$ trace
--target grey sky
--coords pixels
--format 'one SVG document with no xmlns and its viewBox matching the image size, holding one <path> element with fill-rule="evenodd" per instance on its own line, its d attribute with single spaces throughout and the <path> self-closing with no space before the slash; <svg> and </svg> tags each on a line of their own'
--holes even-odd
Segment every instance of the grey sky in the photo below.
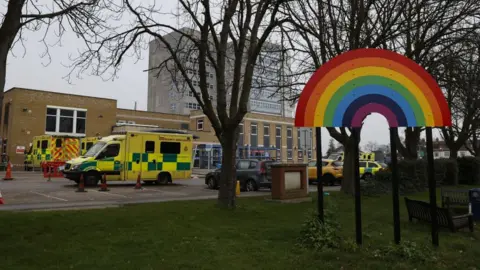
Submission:
<svg viewBox="0 0 480 270">
<path fill-rule="evenodd" d="M 143 55 L 143 59 L 125 58 L 121 69 L 114 80 L 105 81 L 98 77 L 84 73 L 80 79 L 74 75 L 70 84 L 64 77 L 69 73 L 69 68 L 64 65 L 70 65 L 69 55 L 75 55 L 78 49 L 81 49 L 83 44 L 72 34 L 67 34 L 62 38 L 62 43 L 50 48 L 52 59 L 50 64 L 45 66 L 41 63 L 48 63 L 48 58 L 40 58 L 45 49 L 40 41 L 44 32 L 24 32 L 26 55 L 22 58 L 24 50 L 21 44 L 17 44 L 13 51 L 16 56 L 11 53 L 8 60 L 7 68 L 6 89 L 14 87 L 21 87 L 51 91 L 117 99 L 119 107 L 133 109 L 136 100 L 138 110 L 146 110 L 147 105 L 147 73 L 142 71 L 148 67 L 147 50 Z M 372 114 L 365 120 L 365 124 L 362 130 L 362 145 L 370 141 L 375 141 L 379 144 L 389 144 L 389 136 L 387 123 L 383 116 L 376 114 Z M 176 0 L 162 1 L 162 6 L 166 11 L 175 8 Z M 325 128 L 322 133 L 323 141 L 322 145 L 325 152 L 330 136 Z M 162 23 L 176 24 L 175 19 L 164 15 Z M 56 40 L 52 34 L 48 43 L 53 44 Z"/>
</svg>

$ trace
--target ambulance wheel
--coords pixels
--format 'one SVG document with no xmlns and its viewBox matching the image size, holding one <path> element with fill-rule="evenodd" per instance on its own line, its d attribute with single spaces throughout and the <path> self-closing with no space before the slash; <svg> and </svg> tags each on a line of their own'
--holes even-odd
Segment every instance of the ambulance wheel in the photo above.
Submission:
<svg viewBox="0 0 480 270">
<path fill-rule="evenodd" d="M 169 173 L 161 173 L 157 176 L 157 180 L 156 183 L 159 184 L 169 184 L 167 183 L 171 182 L 171 177 Z"/>
<path fill-rule="evenodd" d="M 85 175 L 85 186 L 96 186 L 100 180 L 100 177 L 98 173 L 94 172 L 90 172 L 86 174 Z"/>
</svg>

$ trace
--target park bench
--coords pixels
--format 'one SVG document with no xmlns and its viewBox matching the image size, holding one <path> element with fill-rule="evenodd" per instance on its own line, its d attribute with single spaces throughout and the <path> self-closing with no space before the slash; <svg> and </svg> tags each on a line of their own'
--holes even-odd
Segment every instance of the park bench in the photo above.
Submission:
<svg viewBox="0 0 480 270">
<path fill-rule="evenodd" d="M 441 194 L 442 206 L 444 208 L 451 209 L 451 207 L 458 206 L 468 208 L 469 202 L 469 192 L 468 190 L 460 189 L 446 189 L 442 188 L 441 190 Z"/>
<path fill-rule="evenodd" d="M 460 229 L 468 227 L 472 233 L 473 231 L 473 218 L 471 214 L 461 215 L 457 216 L 453 216 L 448 209 L 444 208 L 437 207 L 437 214 L 438 226 L 450 229 L 453 233 Z M 415 219 L 431 223 L 431 213 L 430 204 L 426 202 L 414 200 L 409 199 L 405 197 L 405 201 L 410 222 L 412 222 L 415 217 Z"/>
</svg>

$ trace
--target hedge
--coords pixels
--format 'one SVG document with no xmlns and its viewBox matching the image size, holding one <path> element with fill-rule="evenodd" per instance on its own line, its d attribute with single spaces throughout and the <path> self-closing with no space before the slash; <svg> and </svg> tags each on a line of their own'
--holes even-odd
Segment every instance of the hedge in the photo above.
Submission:
<svg viewBox="0 0 480 270">
<path fill-rule="evenodd" d="M 480 158 L 476 157 L 461 157 L 457 159 L 459 184 L 466 185 L 479 185 L 480 183 Z"/>
<path fill-rule="evenodd" d="M 398 162 L 399 180 L 399 191 L 402 195 L 425 191 L 428 185 L 427 164 L 427 160 L 420 160 L 412 161 L 404 160 Z M 434 164 L 435 172 L 435 177 L 437 186 L 446 183 L 455 183 L 458 179 L 458 169 L 457 164 L 455 161 L 448 159 L 437 159 Z M 367 181 L 362 184 L 362 192 L 366 195 L 377 195 L 391 192 L 391 171 L 384 171 L 382 172 L 377 172 L 374 179 Z"/>
</svg>

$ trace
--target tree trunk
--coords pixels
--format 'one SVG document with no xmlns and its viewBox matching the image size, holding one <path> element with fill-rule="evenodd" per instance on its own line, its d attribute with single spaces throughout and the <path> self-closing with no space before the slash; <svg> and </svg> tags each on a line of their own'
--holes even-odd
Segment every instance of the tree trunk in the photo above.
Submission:
<svg viewBox="0 0 480 270">
<path fill-rule="evenodd" d="M 397 136 L 397 140 L 398 150 L 401 155 L 404 159 L 410 160 L 414 160 L 418 159 L 418 154 L 417 150 L 420 139 L 421 128 L 406 128 L 405 131 L 405 140 L 404 144 L 400 140 L 399 136 Z"/>
<path fill-rule="evenodd" d="M 221 135 L 220 139 L 222 146 L 223 155 L 222 160 L 221 175 L 219 183 L 218 204 L 220 207 L 231 208 L 235 208 L 236 204 L 236 197 L 235 193 L 236 183 L 236 170 L 235 166 L 236 160 L 236 150 L 237 144 L 235 128 L 233 131 L 229 131 L 225 130 Z"/>
<path fill-rule="evenodd" d="M 355 158 L 359 158 L 354 156 L 354 145 L 353 140 L 350 135 L 346 140 L 346 142 L 344 145 L 344 165 L 343 178 L 341 188 L 342 191 L 348 194 L 353 195 L 355 190 L 354 189 L 354 183 L 355 175 L 354 171 L 355 163 Z"/>
<path fill-rule="evenodd" d="M 449 151 L 449 159 L 453 159 L 456 160 L 458 156 L 458 150 L 460 149 L 452 148 Z"/>
</svg>

